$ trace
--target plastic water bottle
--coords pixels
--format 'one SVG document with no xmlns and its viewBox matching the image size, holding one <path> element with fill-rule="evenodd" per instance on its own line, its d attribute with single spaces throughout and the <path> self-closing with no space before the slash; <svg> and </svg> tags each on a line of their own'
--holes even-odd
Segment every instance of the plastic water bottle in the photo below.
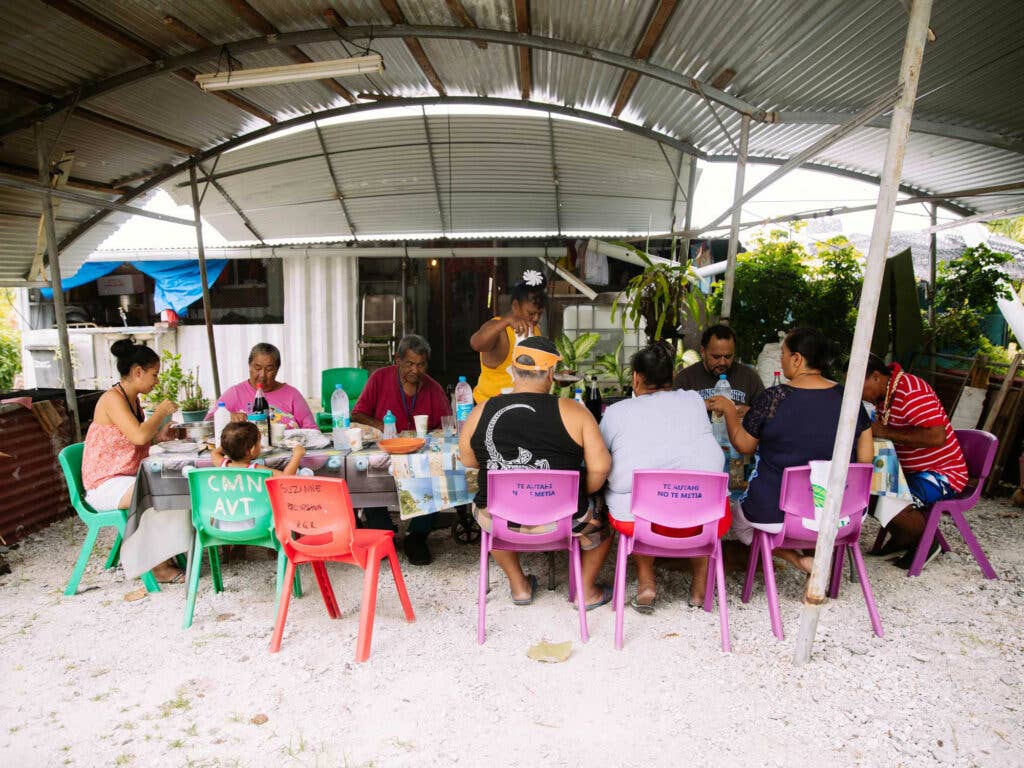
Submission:
<svg viewBox="0 0 1024 768">
<path fill-rule="evenodd" d="M 712 420 L 713 433 L 716 440 L 723 447 L 730 448 L 731 444 L 728 435 L 727 425 L 724 416 L 720 414 L 714 414 Z M 719 379 L 714 388 L 714 396 L 723 396 L 732 401 L 732 388 L 727 378 L 726 374 L 720 374 Z"/>
<path fill-rule="evenodd" d="M 221 435 L 224 428 L 231 421 L 231 414 L 223 401 L 219 401 L 213 417 L 214 425 L 214 444 L 220 448 Z"/>
<path fill-rule="evenodd" d="M 781 383 L 781 371 L 774 371 L 773 386 L 779 386 Z"/>
<path fill-rule="evenodd" d="M 383 419 L 383 432 L 382 439 L 385 440 L 391 439 L 397 437 L 396 422 L 396 418 L 392 412 L 388 410 Z"/>
<path fill-rule="evenodd" d="M 585 405 L 583 397 L 583 393 L 580 387 L 575 387 L 574 399 L 582 405 Z"/>
<path fill-rule="evenodd" d="M 462 426 L 468 418 L 473 408 L 474 403 L 472 389 L 468 383 L 465 376 L 460 376 L 454 391 L 454 399 L 455 409 L 454 414 L 456 417 L 458 434 L 461 434 Z"/>
<path fill-rule="evenodd" d="M 350 426 L 350 409 L 348 396 L 341 384 L 336 384 L 331 397 L 332 431 L 333 446 L 337 450 L 343 449 L 347 444 L 347 438 L 345 432 Z"/>
</svg>

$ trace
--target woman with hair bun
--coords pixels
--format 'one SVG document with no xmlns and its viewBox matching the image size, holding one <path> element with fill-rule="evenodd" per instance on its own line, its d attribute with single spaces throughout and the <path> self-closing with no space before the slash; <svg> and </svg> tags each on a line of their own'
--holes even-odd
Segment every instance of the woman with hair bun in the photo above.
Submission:
<svg viewBox="0 0 1024 768">
<path fill-rule="evenodd" d="M 756 464 L 747 489 L 734 512 L 734 529 L 741 542 L 750 545 L 754 527 L 772 534 L 782 530 L 785 515 L 778 507 L 783 472 L 786 468 L 805 465 L 812 460 L 831 460 L 833 452 L 843 395 L 843 387 L 825 376 L 835 356 L 835 345 L 815 328 L 797 328 L 788 334 L 782 344 L 781 366 L 789 383 L 771 387 L 761 394 L 741 421 L 734 404 L 726 397 L 716 396 L 708 399 L 708 408 L 725 416 L 730 442 L 742 454 L 756 453 Z M 870 464 L 873 460 L 873 442 L 869 418 L 862 405 L 858 414 L 857 433 L 852 460 Z M 814 559 L 795 550 L 778 549 L 773 553 L 809 575 Z"/>
<path fill-rule="evenodd" d="M 111 345 L 121 379 L 97 401 L 93 419 L 85 438 L 81 472 L 86 502 L 97 510 L 127 509 L 131 503 L 138 468 L 149 452 L 149 446 L 160 433 L 163 422 L 177 410 L 177 405 L 168 399 L 160 403 L 149 418 L 145 418 L 139 396 L 150 392 L 156 384 L 160 366 L 156 352 L 144 345 L 136 344 L 130 339 L 122 339 Z M 165 583 L 183 580 L 182 572 L 168 563 L 152 570 L 157 580 Z"/>
<path fill-rule="evenodd" d="M 512 288 L 510 312 L 486 322 L 470 339 L 470 347 L 480 355 L 481 374 L 473 392 L 475 403 L 480 404 L 499 394 L 505 389 L 511 389 L 513 385 L 511 370 L 513 349 L 518 341 L 531 336 L 540 335 L 538 324 L 546 305 L 546 282 L 542 272 L 527 269 Z"/>
<path fill-rule="evenodd" d="M 632 358 L 632 384 L 635 397 L 615 403 L 607 408 L 600 423 L 601 433 L 612 456 L 612 465 L 605 493 L 612 528 L 626 535 L 632 535 L 634 522 L 631 510 L 631 495 L 634 470 L 655 469 L 721 472 L 723 467 L 723 452 L 713 437 L 704 402 L 697 391 L 672 389 L 675 356 L 673 346 L 658 341 L 636 352 Z M 653 557 L 633 555 L 638 574 L 638 592 L 630 604 L 639 613 L 652 613 L 655 607 L 656 587 Z M 707 558 L 691 558 L 689 562 L 693 573 L 689 603 L 696 606 L 703 602 L 707 573 Z M 691 531 L 655 526 L 655 530 L 663 535 L 680 536 L 692 535 Z M 719 527 L 719 535 L 724 535 L 729 526 L 729 516 L 725 515 Z"/>
</svg>

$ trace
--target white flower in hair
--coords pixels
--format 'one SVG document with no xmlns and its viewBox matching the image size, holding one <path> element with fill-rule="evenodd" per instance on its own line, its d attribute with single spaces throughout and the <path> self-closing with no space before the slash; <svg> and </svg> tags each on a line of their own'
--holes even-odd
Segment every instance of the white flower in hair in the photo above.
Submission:
<svg viewBox="0 0 1024 768">
<path fill-rule="evenodd" d="M 534 287 L 542 285 L 544 281 L 543 276 L 539 271 L 533 270 L 525 270 L 522 276 L 523 281 L 529 286 Z"/>
</svg>

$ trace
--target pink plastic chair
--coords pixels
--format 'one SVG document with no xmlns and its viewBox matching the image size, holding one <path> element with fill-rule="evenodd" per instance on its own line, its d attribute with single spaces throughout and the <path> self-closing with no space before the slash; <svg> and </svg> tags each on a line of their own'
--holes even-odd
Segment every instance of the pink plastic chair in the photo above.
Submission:
<svg viewBox="0 0 1024 768">
<path fill-rule="evenodd" d="M 764 579 L 772 631 L 779 640 L 784 639 L 772 558 L 772 551 L 779 548 L 796 549 L 810 549 L 816 545 L 817 532 L 809 528 L 804 521 L 814 521 L 814 508 L 810 482 L 810 466 L 785 468 L 780 494 L 780 507 L 785 514 L 783 531 L 771 534 L 755 529 L 746 579 L 742 595 L 744 604 L 750 600 L 758 560 L 763 563 Z M 840 518 L 849 518 L 849 523 L 837 531 L 829 592 L 829 598 L 837 599 L 842 579 L 842 571 L 846 549 L 850 552 L 864 596 L 873 630 L 879 638 L 884 635 L 865 567 L 859 541 L 863 517 L 868 505 L 870 496 L 872 464 L 851 464 L 848 471 L 847 482 L 841 505 Z"/>
<path fill-rule="evenodd" d="M 943 514 L 949 514 L 987 580 L 994 580 L 997 576 L 967 522 L 964 513 L 974 507 L 980 498 L 983 487 L 993 465 L 998 447 L 998 439 L 990 433 L 979 430 L 957 430 L 955 433 L 964 455 L 970 481 L 963 491 L 953 498 L 935 502 L 928 511 L 925 529 L 908 572 L 908 577 L 918 576 L 922 571 L 933 541 L 937 538 L 943 552 L 948 552 L 951 548 L 937 528 Z"/>
<path fill-rule="evenodd" d="M 575 586 L 582 583 L 580 547 L 577 538 L 572 535 L 573 516 L 579 508 L 579 472 L 560 470 L 494 470 L 487 473 L 487 510 L 491 517 L 491 532 L 481 530 L 478 611 L 478 643 L 485 643 L 485 622 L 489 567 L 489 554 L 493 549 L 521 552 L 544 552 L 568 550 L 570 559 L 569 586 L 569 601 L 577 597 L 581 638 L 586 643 L 589 637 L 586 615 L 585 594 Z M 544 533 L 525 533 L 508 528 L 510 523 L 525 527 L 554 525 L 554 530 Z"/>
<path fill-rule="evenodd" d="M 724 570 L 718 525 L 725 512 L 725 500 L 728 494 L 728 474 L 692 471 L 635 470 L 633 476 L 631 512 L 635 520 L 633 536 L 620 534 L 617 555 L 613 601 L 616 613 L 615 648 L 622 649 L 627 559 L 630 554 L 672 558 L 709 557 L 709 573 L 703 606 L 705 611 L 711 612 L 714 585 L 717 586 L 722 648 L 723 652 L 731 652 Z M 652 524 L 674 528 L 701 528 L 695 535 L 680 538 L 661 535 L 653 531 Z M 709 575 L 713 567 L 715 575 L 713 581 Z"/>
</svg>

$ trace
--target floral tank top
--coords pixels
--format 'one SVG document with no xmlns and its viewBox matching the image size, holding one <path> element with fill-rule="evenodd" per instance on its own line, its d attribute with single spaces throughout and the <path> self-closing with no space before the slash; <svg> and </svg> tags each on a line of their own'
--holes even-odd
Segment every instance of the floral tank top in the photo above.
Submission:
<svg viewBox="0 0 1024 768">
<path fill-rule="evenodd" d="M 89 428 L 85 441 L 82 464 L 82 479 L 85 490 L 93 490 L 114 476 L 134 476 L 142 462 L 149 452 L 149 445 L 138 446 L 133 444 L 115 424 L 99 424 L 94 422 Z"/>
</svg>

